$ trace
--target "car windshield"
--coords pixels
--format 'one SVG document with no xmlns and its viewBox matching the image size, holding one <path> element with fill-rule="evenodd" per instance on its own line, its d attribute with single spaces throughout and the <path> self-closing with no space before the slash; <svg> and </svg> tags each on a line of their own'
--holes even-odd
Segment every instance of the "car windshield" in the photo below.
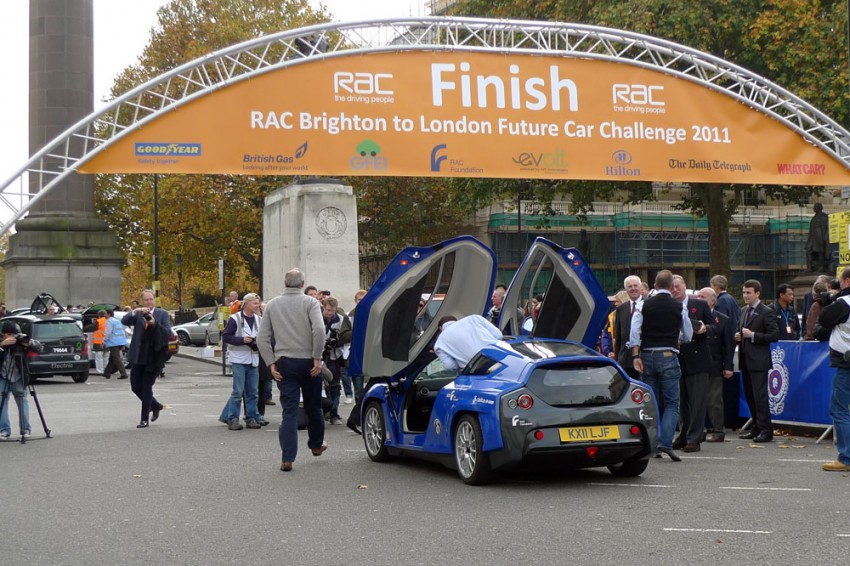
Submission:
<svg viewBox="0 0 850 566">
<path fill-rule="evenodd" d="M 598 405 L 613 403 L 619 400 L 627 386 L 627 382 L 613 365 L 564 365 L 537 367 L 529 379 L 527 387 L 549 405 L 560 406 Z"/>
<path fill-rule="evenodd" d="M 40 340 L 74 337 L 82 337 L 81 331 L 74 321 L 52 321 L 50 322 L 44 322 L 33 324 L 33 338 Z"/>
</svg>

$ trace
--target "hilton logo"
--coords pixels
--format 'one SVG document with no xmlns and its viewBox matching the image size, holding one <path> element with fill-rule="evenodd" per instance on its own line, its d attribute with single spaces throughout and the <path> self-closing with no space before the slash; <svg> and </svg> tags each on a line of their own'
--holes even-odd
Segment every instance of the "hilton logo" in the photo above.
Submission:
<svg viewBox="0 0 850 566">
<path fill-rule="evenodd" d="M 641 173 L 640 168 L 626 167 L 633 161 L 633 157 L 628 151 L 620 149 L 612 153 L 611 158 L 615 165 L 605 167 L 605 176 L 628 177 L 639 177 Z"/>
</svg>

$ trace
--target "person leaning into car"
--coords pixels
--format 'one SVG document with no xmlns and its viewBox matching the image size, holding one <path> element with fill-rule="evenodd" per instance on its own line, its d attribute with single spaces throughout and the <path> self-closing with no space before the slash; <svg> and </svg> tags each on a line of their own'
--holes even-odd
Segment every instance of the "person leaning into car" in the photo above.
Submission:
<svg viewBox="0 0 850 566">
<path fill-rule="evenodd" d="M 153 395 L 153 384 L 164 367 L 168 351 L 168 341 L 171 334 L 170 320 L 167 312 L 154 306 L 154 291 L 147 289 L 141 292 L 141 306 L 126 314 L 122 319 L 122 324 L 133 328 L 133 339 L 130 344 L 128 356 L 131 367 L 130 377 L 132 390 L 141 401 L 142 405 L 140 424 L 136 428 L 146 428 L 149 423 L 149 413 L 151 413 L 150 421 L 156 421 L 163 407 Z"/>
<path fill-rule="evenodd" d="M 118 371 L 119 375 L 118 379 L 127 379 L 128 377 L 122 358 L 122 353 L 128 344 L 124 327 L 120 321 L 114 317 L 114 311 L 107 309 L 107 314 L 104 343 L 109 355 L 107 364 L 103 371 L 104 377 L 109 380 L 113 372 Z"/>
</svg>

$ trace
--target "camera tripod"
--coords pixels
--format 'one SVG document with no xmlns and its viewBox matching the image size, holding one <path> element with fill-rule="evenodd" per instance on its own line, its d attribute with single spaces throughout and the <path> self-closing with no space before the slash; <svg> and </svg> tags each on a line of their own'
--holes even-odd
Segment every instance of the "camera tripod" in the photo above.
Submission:
<svg viewBox="0 0 850 566">
<path fill-rule="evenodd" d="M 27 402 L 26 395 L 28 391 L 36 406 L 43 429 L 47 438 L 51 438 L 51 430 L 47 428 L 46 422 L 37 395 L 33 380 L 31 379 L 22 355 L 18 355 L 13 352 L 7 352 L 7 355 L 13 355 L 14 359 L 13 363 L 17 363 L 25 389 L 25 393 L 20 406 L 18 408 L 20 439 L 20 444 L 25 444 L 27 440 L 24 428 L 24 417 L 23 404 Z M 6 409 L 6 405 L 14 396 L 11 390 L 11 382 L 4 380 L 4 388 L 0 397 L 0 415 Z"/>
</svg>

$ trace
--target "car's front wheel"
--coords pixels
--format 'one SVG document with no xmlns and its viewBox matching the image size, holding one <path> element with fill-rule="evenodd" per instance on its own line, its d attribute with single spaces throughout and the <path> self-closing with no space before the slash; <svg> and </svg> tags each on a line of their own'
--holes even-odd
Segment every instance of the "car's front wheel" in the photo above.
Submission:
<svg viewBox="0 0 850 566">
<path fill-rule="evenodd" d="M 189 336 L 188 333 L 179 331 L 177 333 L 179 344 L 182 346 L 189 346 L 191 345 L 191 341 Z"/>
<path fill-rule="evenodd" d="M 459 421 L 455 430 L 454 440 L 456 464 L 459 475 L 464 482 L 471 485 L 482 485 L 490 482 L 492 472 L 489 457 L 483 450 L 483 434 L 477 418 L 471 415 L 463 415 Z"/>
<path fill-rule="evenodd" d="M 371 460 L 377 462 L 384 462 L 391 459 L 390 455 L 385 444 L 386 432 L 386 425 L 381 404 L 377 402 L 373 401 L 367 405 L 363 414 L 362 430 L 366 451 Z"/>
<path fill-rule="evenodd" d="M 86 372 L 81 372 L 73 374 L 72 378 L 75 383 L 82 383 L 88 380 L 89 375 L 88 371 L 84 371 Z"/>
<path fill-rule="evenodd" d="M 649 459 L 643 458 L 645 459 L 629 460 L 617 464 L 608 466 L 609 471 L 614 475 L 620 477 L 634 477 L 638 476 L 644 472 L 648 466 Z"/>
</svg>

